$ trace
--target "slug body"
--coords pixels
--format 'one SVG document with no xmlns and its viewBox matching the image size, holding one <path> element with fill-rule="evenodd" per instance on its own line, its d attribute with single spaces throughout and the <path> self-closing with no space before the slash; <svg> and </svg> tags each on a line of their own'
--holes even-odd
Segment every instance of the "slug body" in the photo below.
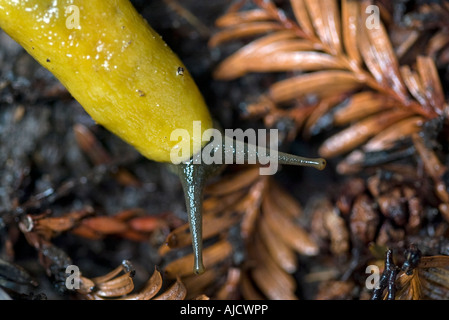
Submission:
<svg viewBox="0 0 449 320">
<path fill-rule="evenodd" d="M 202 96 L 187 69 L 161 38 L 138 13 L 128 0 L 0 0 L 0 27 L 25 48 L 28 53 L 55 75 L 98 124 L 103 126 L 136 148 L 144 156 L 154 161 L 170 163 L 171 152 L 179 147 L 178 141 L 171 141 L 171 133 L 177 129 L 185 129 L 191 138 L 190 149 L 179 164 L 175 166 L 183 186 L 191 231 L 194 256 L 194 273 L 201 273 L 205 270 L 202 261 L 202 194 L 206 180 L 209 176 L 218 172 L 223 165 L 198 163 L 193 160 L 207 143 L 194 134 L 193 122 L 201 121 L 201 136 L 205 130 L 213 128 L 212 120 Z M 278 164 L 303 165 L 323 169 L 325 165 L 324 159 L 309 159 L 278 152 Z M 239 153 L 231 148 L 231 154 Z M 249 151 L 245 146 L 244 153 Z"/>
<path fill-rule="evenodd" d="M 0 0 L 0 27 L 22 46 L 41 64 L 53 73 L 92 117 L 98 123 L 117 135 L 137 149 L 145 157 L 160 162 L 170 162 L 170 152 L 177 142 L 170 140 L 170 135 L 173 130 L 181 128 L 187 130 L 193 138 L 192 121 L 201 121 L 203 131 L 212 127 L 212 120 L 202 96 L 188 71 L 179 59 L 160 37 L 139 14 L 128 0 Z M 192 142 L 191 155 L 199 151 L 201 146 Z M 184 70 L 181 75 L 178 70 Z"/>
</svg>

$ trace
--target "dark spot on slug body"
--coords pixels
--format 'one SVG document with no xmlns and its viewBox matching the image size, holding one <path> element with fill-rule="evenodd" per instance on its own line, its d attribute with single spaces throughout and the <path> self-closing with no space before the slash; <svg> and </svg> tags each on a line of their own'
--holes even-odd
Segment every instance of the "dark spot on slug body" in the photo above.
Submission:
<svg viewBox="0 0 449 320">
<path fill-rule="evenodd" d="M 46 62 L 50 62 L 50 59 L 48 58 L 47 57 Z"/>
<path fill-rule="evenodd" d="M 182 76 L 184 75 L 184 68 L 182 67 L 178 67 L 177 72 L 176 74 Z"/>
</svg>

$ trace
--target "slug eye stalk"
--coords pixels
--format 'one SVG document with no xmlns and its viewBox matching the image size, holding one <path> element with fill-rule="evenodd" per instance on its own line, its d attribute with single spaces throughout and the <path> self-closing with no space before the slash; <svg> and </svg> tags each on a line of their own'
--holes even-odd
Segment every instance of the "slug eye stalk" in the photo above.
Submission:
<svg viewBox="0 0 449 320">
<path fill-rule="evenodd" d="M 205 270 L 202 255 L 202 201 L 204 188 L 208 178 L 220 171 L 225 164 L 206 164 L 201 161 L 195 161 L 196 157 L 202 156 L 200 154 L 196 154 L 187 162 L 176 165 L 176 171 L 181 181 L 184 193 L 191 235 L 194 260 L 194 274 L 202 274 Z M 292 165 L 312 167 L 319 170 L 323 170 L 326 165 L 326 160 L 321 158 L 306 158 L 286 153 L 278 152 L 272 149 L 258 148 L 256 154 L 258 164 L 262 154 L 267 155 L 277 154 L 277 158 L 278 164 Z M 234 162 L 239 155 L 239 150 L 243 150 L 243 158 L 247 164 L 250 154 L 250 150 L 257 150 L 250 145 L 235 140 L 231 145 L 223 138 L 221 151 L 223 160 L 226 156 L 227 152 L 231 152 Z M 236 146 L 243 146 L 240 149 Z"/>
</svg>

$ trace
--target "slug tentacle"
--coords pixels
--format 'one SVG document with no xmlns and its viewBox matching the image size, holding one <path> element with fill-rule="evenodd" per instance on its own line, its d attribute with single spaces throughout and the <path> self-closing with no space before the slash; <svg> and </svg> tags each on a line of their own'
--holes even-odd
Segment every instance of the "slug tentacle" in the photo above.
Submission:
<svg viewBox="0 0 449 320">
<path fill-rule="evenodd" d="M 280 164 L 291 165 L 295 165 L 311 167 L 315 168 L 319 170 L 323 170 L 326 166 L 326 160 L 322 158 L 306 158 L 286 153 L 279 152 L 278 157 L 278 163 Z"/>
<path fill-rule="evenodd" d="M 260 160 L 270 158 L 269 161 L 275 161 L 279 164 L 303 166 L 312 167 L 319 170 L 323 170 L 326 165 L 326 160 L 322 158 L 307 158 L 282 152 L 272 149 L 260 146 L 256 146 L 237 140 L 231 140 L 227 138 L 223 138 L 222 148 L 223 160 L 232 153 L 232 156 L 234 163 L 249 163 L 249 159 L 254 160 L 259 164 L 263 162 Z"/>
<path fill-rule="evenodd" d="M 202 256 L 202 202 L 204 187 L 207 179 L 212 175 L 218 172 L 222 166 L 213 164 L 209 165 L 201 164 L 199 165 L 195 164 L 195 157 L 200 156 L 197 154 L 185 163 L 182 162 L 176 166 L 178 175 L 181 181 L 184 193 L 190 228 L 194 258 L 194 273 L 199 274 L 203 273 L 205 269 L 204 268 Z"/>
<path fill-rule="evenodd" d="M 204 267 L 202 259 L 202 201 L 205 178 L 203 173 L 202 166 L 196 166 L 190 162 L 180 166 L 179 175 L 180 176 L 184 192 L 189 221 L 192 240 L 192 244 L 194 255 L 194 271 L 196 274 L 200 274 L 204 272 Z"/>
</svg>

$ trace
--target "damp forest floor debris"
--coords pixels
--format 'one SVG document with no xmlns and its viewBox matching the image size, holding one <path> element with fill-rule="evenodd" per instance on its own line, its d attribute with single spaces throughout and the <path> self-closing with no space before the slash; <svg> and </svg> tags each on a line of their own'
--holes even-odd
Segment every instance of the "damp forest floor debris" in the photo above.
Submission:
<svg viewBox="0 0 449 320">
<path fill-rule="evenodd" d="M 449 299 L 449 104 L 449 4 L 444 1 L 405 0 L 401 1 L 316 1 L 304 0 L 252 1 L 134 0 L 134 6 L 179 56 L 195 79 L 213 115 L 223 128 L 277 128 L 281 151 L 310 156 L 324 156 L 329 163 L 325 171 L 285 166 L 274 176 L 261 176 L 256 166 L 231 165 L 212 181 L 205 191 L 203 236 L 206 272 L 199 276 L 191 274 L 193 262 L 182 188 L 176 176 L 162 164 L 146 160 L 131 147 L 94 122 L 49 72 L 32 59 L 23 49 L 0 30 L 0 299 L 284 299 L 355 299 Z M 371 34 L 361 20 L 370 16 L 363 9 L 372 4 L 380 9 L 381 28 Z M 379 287 L 370 287 L 372 271 L 379 273 Z"/>
</svg>

